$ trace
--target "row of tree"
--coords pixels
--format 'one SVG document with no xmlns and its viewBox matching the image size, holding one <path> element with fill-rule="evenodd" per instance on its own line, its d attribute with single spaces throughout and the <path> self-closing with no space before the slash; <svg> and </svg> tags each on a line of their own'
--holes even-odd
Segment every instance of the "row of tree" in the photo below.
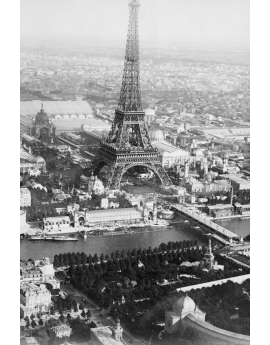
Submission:
<svg viewBox="0 0 270 345">
<path fill-rule="evenodd" d="M 128 249 L 127 251 L 123 250 L 120 252 L 119 250 L 113 251 L 110 255 L 108 254 L 104 255 L 103 253 L 100 255 L 94 254 L 93 256 L 90 254 L 88 255 L 83 252 L 81 253 L 73 253 L 55 254 L 53 264 L 55 268 L 62 267 L 67 267 L 71 265 L 92 264 L 105 261 L 123 258 L 137 258 L 143 255 L 151 255 L 154 253 L 165 253 L 178 250 L 187 249 L 193 248 L 198 246 L 197 240 L 184 240 L 182 241 L 178 241 L 165 243 L 161 243 L 159 246 L 154 248 L 150 247 L 147 249 L 138 249 L 134 248 L 133 250 Z M 205 247 L 203 247 L 203 251 L 205 252 Z"/>
</svg>

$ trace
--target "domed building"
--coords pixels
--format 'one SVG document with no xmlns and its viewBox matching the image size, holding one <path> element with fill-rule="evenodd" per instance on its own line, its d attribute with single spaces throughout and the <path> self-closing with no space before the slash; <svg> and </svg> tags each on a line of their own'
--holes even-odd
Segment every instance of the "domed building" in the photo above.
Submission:
<svg viewBox="0 0 270 345">
<path fill-rule="evenodd" d="M 53 139 L 55 136 L 55 128 L 54 124 L 50 123 L 50 121 L 48 115 L 44 110 L 43 107 L 43 103 L 41 109 L 36 116 L 32 126 L 30 130 L 31 136 L 33 136 L 40 140 L 40 141 L 45 142 L 51 143 Z"/>
<path fill-rule="evenodd" d="M 182 322 L 185 317 L 190 314 L 203 321 L 205 321 L 205 317 L 206 313 L 202 312 L 196 305 L 194 301 L 186 294 L 186 295 L 181 297 L 174 305 L 172 311 L 167 311 L 165 314 L 165 329 L 168 333 L 173 334 L 182 333 L 184 330 L 184 326 Z"/>
<path fill-rule="evenodd" d="M 93 193 L 100 195 L 104 193 L 104 186 L 102 182 L 97 176 L 93 176 L 93 172 L 92 171 L 92 175 L 89 180 L 88 187 L 88 192 L 90 193 L 94 192 Z"/>
<path fill-rule="evenodd" d="M 192 344 L 217 345 L 250 345 L 250 337 L 242 334 L 236 333 L 219 328 L 205 321 L 206 314 L 198 308 L 193 300 L 187 294 L 179 298 L 172 308 L 174 310 L 165 312 L 165 332 L 171 335 L 172 344 L 181 344 L 186 335 L 192 334 Z"/>
<path fill-rule="evenodd" d="M 160 159 L 163 167 L 169 168 L 174 165 L 177 165 L 186 161 L 190 157 L 190 153 L 189 152 L 178 147 L 172 144 L 165 140 L 163 132 L 159 129 L 149 130 L 149 136 L 153 147 L 157 148 L 160 154 Z"/>
</svg>

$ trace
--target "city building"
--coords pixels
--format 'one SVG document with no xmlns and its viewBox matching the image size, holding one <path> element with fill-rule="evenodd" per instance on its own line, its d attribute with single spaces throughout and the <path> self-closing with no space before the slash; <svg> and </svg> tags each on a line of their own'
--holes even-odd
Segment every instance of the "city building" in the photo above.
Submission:
<svg viewBox="0 0 270 345">
<path fill-rule="evenodd" d="M 92 108 L 87 101 L 46 101 L 35 100 L 31 101 L 20 101 L 20 110 L 23 115 L 30 117 L 34 117 L 40 109 L 43 104 L 44 111 L 54 120 L 73 119 L 93 119 L 93 112 Z"/>
<path fill-rule="evenodd" d="M 68 229 L 70 226 L 70 218 L 67 216 L 58 216 L 54 217 L 48 217 L 43 219 L 44 231 L 49 231 L 47 232 L 54 231 L 62 231 L 64 234 L 65 229 Z"/>
<path fill-rule="evenodd" d="M 20 210 L 20 234 L 22 237 L 23 238 L 26 233 L 30 230 L 30 225 L 26 223 L 26 211 L 24 210 Z"/>
<path fill-rule="evenodd" d="M 20 172 L 23 173 L 29 173 L 30 175 L 31 171 L 33 171 L 40 170 L 38 171 L 46 172 L 46 163 L 43 157 L 40 156 L 36 157 L 31 154 L 27 152 L 22 148 L 20 150 Z"/>
<path fill-rule="evenodd" d="M 20 206 L 23 207 L 31 206 L 31 193 L 28 188 L 24 187 L 20 188 Z"/>
<path fill-rule="evenodd" d="M 55 277 L 55 271 L 53 266 L 50 262 L 49 258 L 44 258 L 41 260 L 35 260 L 33 265 L 29 260 L 27 263 L 21 262 L 20 269 L 20 283 L 23 284 L 29 282 L 33 282 L 37 284 L 49 284 L 51 285 L 53 289 L 58 289 L 60 288 L 60 284 L 59 280 Z"/>
<path fill-rule="evenodd" d="M 30 129 L 30 132 L 31 136 L 35 137 L 41 141 L 41 142 L 52 143 L 54 138 L 55 138 L 55 127 L 53 123 L 51 123 L 47 114 L 44 110 L 43 107 L 43 103 L 40 110 L 35 117 L 33 124 Z"/>
<path fill-rule="evenodd" d="M 95 345 L 104 345 L 108 344 L 119 345 L 126 345 L 126 344 L 123 340 L 122 336 L 123 330 L 120 324 L 120 320 L 118 318 L 116 321 L 116 326 L 114 327 L 108 326 L 92 328 L 90 329 L 91 335 L 91 342 Z"/>
<path fill-rule="evenodd" d="M 233 205 L 229 204 L 219 204 L 215 205 L 207 205 L 207 208 L 206 208 L 208 215 L 215 218 L 220 217 L 225 217 L 233 215 L 234 208 Z"/>
<path fill-rule="evenodd" d="M 154 122 L 156 118 L 155 109 L 148 108 L 146 109 L 145 110 L 145 121 L 149 123 L 153 122 L 153 120 Z"/>
<path fill-rule="evenodd" d="M 181 297 L 174 305 L 172 311 L 166 311 L 165 316 L 165 332 L 175 336 L 174 343 L 180 343 L 183 335 L 192 332 L 194 336 L 193 339 L 194 343 L 204 344 L 211 345 L 219 344 L 220 345 L 250 345 L 250 337 L 248 336 L 228 331 L 222 329 L 214 326 L 205 321 L 206 314 L 198 308 L 193 300 L 187 295 Z"/>
<path fill-rule="evenodd" d="M 184 332 L 183 331 L 183 321 L 187 315 L 193 315 L 197 318 L 203 321 L 205 321 L 205 317 L 206 313 L 205 313 L 198 308 L 193 300 L 187 295 L 185 295 L 180 298 L 174 305 L 172 311 L 166 311 L 165 314 L 165 331 L 171 334 L 180 333 Z"/>
<path fill-rule="evenodd" d="M 94 193 L 100 195 L 104 193 L 104 186 L 102 182 L 97 176 L 93 176 L 93 172 L 92 171 L 92 175 L 89 180 L 88 185 L 88 193 Z"/>
<path fill-rule="evenodd" d="M 107 209 L 109 206 L 109 202 L 108 198 L 102 198 L 101 201 L 101 206 L 100 207 L 104 209 Z"/>
<path fill-rule="evenodd" d="M 53 337 L 60 338 L 69 338 L 72 332 L 71 326 L 70 328 L 67 324 L 60 324 L 62 325 L 55 326 L 50 329 L 50 333 Z"/>
<path fill-rule="evenodd" d="M 28 316 L 32 314 L 37 315 L 38 312 L 44 313 L 48 313 L 50 308 L 52 305 L 51 298 L 51 294 L 44 284 L 37 285 L 31 282 L 21 284 L 20 291 L 20 305 L 23 317 Z"/>
<path fill-rule="evenodd" d="M 168 168 L 174 165 L 179 164 L 186 161 L 190 157 L 190 153 L 187 151 L 173 145 L 168 142 L 169 141 L 164 140 L 164 136 L 161 130 L 157 129 L 158 130 L 150 130 L 149 132 L 149 136 L 153 147 L 157 148 L 160 154 L 160 158 L 162 165 L 163 166 Z"/>
<path fill-rule="evenodd" d="M 188 192 L 193 192 L 191 193 L 198 192 L 202 192 L 204 188 L 204 184 L 193 177 L 192 176 L 188 176 L 188 178 L 184 178 L 182 182 L 182 185 L 185 187 Z"/>
<path fill-rule="evenodd" d="M 138 222 L 143 221 L 143 212 L 141 209 L 134 207 L 130 208 L 110 208 L 103 210 L 87 210 L 83 212 L 75 211 L 74 214 L 74 224 L 94 224 L 99 223 L 97 224 L 112 223 L 134 223 Z"/>
<path fill-rule="evenodd" d="M 43 104 L 44 111 L 48 116 L 50 122 L 55 128 L 55 133 L 70 132 L 81 131 L 84 126 L 86 131 L 95 129 L 102 130 L 108 129 L 111 127 L 106 122 L 93 117 L 93 110 L 87 101 L 45 101 L 35 100 L 33 101 L 25 101 L 21 102 L 20 129 L 22 134 L 24 133 L 32 135 L 30 129 L 33 124 L 33 120 Z"/>
<path fill-rule="evenodd" d="M 250 181 L 247 180 L 240 177 L 236 175 L 228 175 L 229 180 L 230 180 L 233 187 L 235 191 L 247 189 L 250 189 Z"/>
</svg>

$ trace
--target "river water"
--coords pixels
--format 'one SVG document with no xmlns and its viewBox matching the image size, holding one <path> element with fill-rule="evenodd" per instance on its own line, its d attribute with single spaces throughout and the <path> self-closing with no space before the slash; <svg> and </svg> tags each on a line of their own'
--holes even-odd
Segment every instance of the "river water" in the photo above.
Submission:
<svg viewBox="0 0 270 345">
<path fill-rule="evenodd" d="M 26 239 L 20 241 L 20 257 L 22 260 L 26 260 L 30 258 L 37 259 L 47 256 L 52 260 L 55 254 L 74 252 L 84 252 L 87 254 L 109 254 L 114 251 L 119 250 L 119 251 L 137 248 L 147 248 L 150 246 L 153 248 L 159 245 L 163 242 L 187 240 L 197 240 L 199 244 L 203 244 L 207 243 L 207 238 L 203 233 L 201 229 L 195 228 L 183 219 L 181 222 L 172 225 L 166 228 L 150 228 L 150 227 L 134 229 L 135 233 L 131 234 L 102 236 L 95 236 L 85 239 L 77 234 L 79 240 L 76 242 L 47 242 L 41 241 L 33 242 Z M 228 221 L 219 221 L 220 225 L 235 232 L 236 234 L 246 236 L 250 233 L 250 220 L 233 219 Z"/>
</svg>

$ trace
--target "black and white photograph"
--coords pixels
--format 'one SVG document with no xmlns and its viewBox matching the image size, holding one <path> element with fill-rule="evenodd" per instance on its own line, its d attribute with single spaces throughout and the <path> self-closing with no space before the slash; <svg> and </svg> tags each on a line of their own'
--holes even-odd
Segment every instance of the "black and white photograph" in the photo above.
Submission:
<svg viewBox="0 0 270 345">
<path fill-rule="evenodd" d="M 250 60 L 250 0 L 20 0 L 19 46 L 19 96 L 13 96 L 20 106 L 13 116 L 20 114 L 20 200 L 20 338 L 16 343 L 26 345 L 250 345 Z M 13 206 L 13 217 L 19 212 Z M 265 240 L 260 232 L 260 244 Z M 259 295 L 260 307 L 265 307 Z M 252 115 L 258 119 L 260 111 Z M 19 241 L 17 230 L 14 237 Z"/>
</svg>

